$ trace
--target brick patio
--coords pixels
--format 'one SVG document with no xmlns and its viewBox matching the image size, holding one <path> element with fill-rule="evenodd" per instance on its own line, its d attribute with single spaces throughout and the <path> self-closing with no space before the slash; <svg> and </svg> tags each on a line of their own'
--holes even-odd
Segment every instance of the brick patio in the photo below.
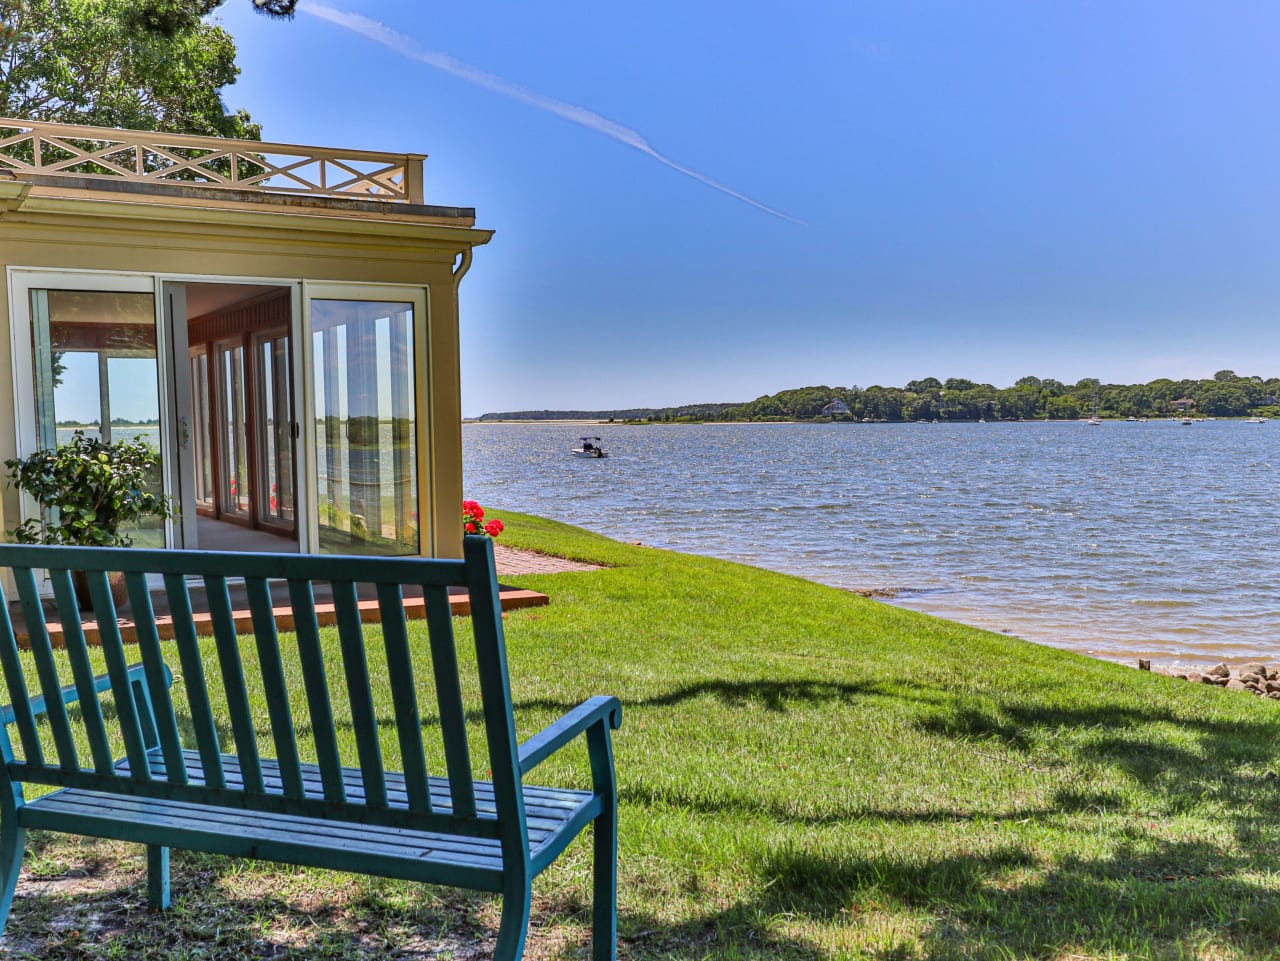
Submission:
<svg viewBox="0 0 1280 961">
<path fill-rule="evenodd" d="M 499 575 L 542 574 L 597 570 L 602 569 L 597 565 L 591 565 L 498 544 L 493 544 L 497 571 Z"/>
</svg>

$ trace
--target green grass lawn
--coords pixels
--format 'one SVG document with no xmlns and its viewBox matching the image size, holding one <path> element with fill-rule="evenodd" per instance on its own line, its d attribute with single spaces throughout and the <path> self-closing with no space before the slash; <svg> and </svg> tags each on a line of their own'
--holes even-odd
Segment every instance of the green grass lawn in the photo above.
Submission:
<svg viewBox="0 0 1280 961">
<path fill-rule="evenodd" d="M 616 694 L 624 703 L 624 724 L 614 739 L 621 793 L 620 936 L 623 958 L 1130 959 L 1275 959 L 1280 947 L 1280 703 L 1178 681 L 915 614 L 802 580 L 721 562 L 615 542 L 552 522 L 499 512 L 508 525 L 503 542 L 611 566 L 594 572 L 503 578 L 550 595 L 550 607 L 513 612 L 505 619 L 518 728 L 525 737 L 590 694 Z M 147 912 L 140 850 L 36 834 L 4 949 L 11 958 L 398 958 L 487 956 L 495 902 L 440 889 L 194 855 L 174 855 L 175 910 L 161 917 Z M 527 953 L 531 958 L 583 957 L 589 920 L 590 846 L 580 840 L 535 885 L 535 919 Z M 588 784 L 581 755 L 539 767 L 539 781 Z"/>
</svg>

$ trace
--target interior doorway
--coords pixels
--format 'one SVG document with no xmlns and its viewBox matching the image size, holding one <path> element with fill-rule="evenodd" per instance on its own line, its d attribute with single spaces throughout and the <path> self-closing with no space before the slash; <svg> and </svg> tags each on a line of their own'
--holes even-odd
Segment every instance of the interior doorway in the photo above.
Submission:
<svg viewBox="0 0 1280 961">
<path fill-rule="evenodd" d="M 184 546 L 210 550 L 299 551 L 298 470 L 298 419 L 293 412 L 296 376 L 293 357 L 294 300 L 292 287 L 277 285 L 195 282 L 165 284 L 173 327 L 175 355 L 185 350 L 186 367 L 174 372 L 182 496 Z"/>
</svg>

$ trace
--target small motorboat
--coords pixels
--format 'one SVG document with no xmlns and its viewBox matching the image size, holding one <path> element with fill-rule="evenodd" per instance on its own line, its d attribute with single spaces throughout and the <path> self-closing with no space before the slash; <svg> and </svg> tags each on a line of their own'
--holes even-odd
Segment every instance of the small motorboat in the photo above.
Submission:
<svg viewBox="0 0 1280 961">
<path fill-rule="evenodd" d="M 579 439 L 578 445 L 572 448 L 573 455 L 578 457 L 597 458 L 603 458 L 607 456 L 607 452 L 601 445 L 601 438 L 597 436 L 584 436 Z"/>
</svg>

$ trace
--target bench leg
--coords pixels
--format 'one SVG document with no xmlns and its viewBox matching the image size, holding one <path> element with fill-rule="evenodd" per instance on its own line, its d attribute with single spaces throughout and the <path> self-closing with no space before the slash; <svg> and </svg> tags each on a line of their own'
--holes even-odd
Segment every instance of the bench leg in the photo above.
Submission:
<svg viewBox="0 0 1280 961">
<path fill-rule="evenodd" d="M 25 849 L 25 830 L 15 824 L 15 816 L 10 808 L 5 814 L 0 825 L 0 931 L 5 926 L 11 908 Z"/>
<path fill-rule="evenodd" d="M 530 917 L 531 889 L 527 878 L 510 876 L 520 872 L 510 872 L 503 894 L 502 914 L 493 961 L 519 961 L 522 955 Z"/>
<path fill-rule="evenodd" d="M 606 804 L 606 809 L 596 818 L 593 828 L 593 904 L 592 961 L 616 961 L 617 933 L 617 809 Z"/>
<path fill-rule="evenodd" d="M 153 909 L 161 910 L 169 908 L 171 902 L 169 874 L 169 847 L 157 845 L 147 845 L 148 889 L 148 902 Z"/>
</svg>

